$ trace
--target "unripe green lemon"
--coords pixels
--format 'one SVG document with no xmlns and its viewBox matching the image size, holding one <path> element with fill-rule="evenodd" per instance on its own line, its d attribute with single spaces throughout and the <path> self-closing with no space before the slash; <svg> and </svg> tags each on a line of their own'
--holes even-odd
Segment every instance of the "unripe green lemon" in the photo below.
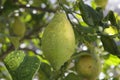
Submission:
<svg viewBox="0 0 120 80">
<path fill-rule="evenodd" d="M 25 29 L 25 24 L 17 17 L 16 17 L 12 25 L 12 28 L 14 35 L 22 37 L 24 36 L 26 28 Z"/>
<path fill-rule="evenodd" d="M 5 58 L 4 61 L 8 69 L 9 68 L 11 70 L 16 70 L 22 62 L 24 60 L 25 54 L 24 52 L 19 50 L 20 51 L 13 51 L 8 54 Z"/>
<path fill-rule="evenodd" d="M 95 0 L 96 5 L 99 7 L 105 8 L 108 2 L 108 0 Z"/>
<path fill-rule="evenodd" d="M 76 72 L 82 77 L 89 80 L 96 80 L 96 78 L 97 78 L 99 74 L 101 69 L 100 64 L 100 62 L 97 56 L 86 52 L 82 53 L 82 54 L 76 62 L 75 66 L 76 68 Z"/>
<path fill-rule="evenodd" d="M 75 38 L 74 34 L 73 29 L 65 14 L 66 13 L 61 12 L 57 12 L 52 20 L 48 25 L 43 34 L 42 41 L 42 49 L 45 56 L 49 61 L 53 67 L 53 68 L 57 70 L 60 69 L 61 66 L 69 59 L 70 59 L 71 55 L 74 53 L 75 45 Z"/>
</svg>

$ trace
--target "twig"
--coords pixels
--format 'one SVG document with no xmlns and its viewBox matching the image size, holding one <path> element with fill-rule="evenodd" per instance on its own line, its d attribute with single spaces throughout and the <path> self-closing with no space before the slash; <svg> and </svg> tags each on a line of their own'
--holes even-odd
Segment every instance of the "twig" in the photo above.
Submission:
<svg viewBox="0 0 120 80">
<path fill-rule="evenodd" d="M 36 55 L 36 51 L 34 49 L 26 48 L 20 48 L 19 50 L 31 51 L 35 53 Z"/>
<path fill-rule="evenodd" d="M 52 9 L 47 8 L 37 7 L 32 6 L 28 7 L 25 5 L 19 5 L 20 8 L 26 8 L 31 9 L 40 10 L 46 12 L 55 13 L 57 11 Z"/>
</svg>

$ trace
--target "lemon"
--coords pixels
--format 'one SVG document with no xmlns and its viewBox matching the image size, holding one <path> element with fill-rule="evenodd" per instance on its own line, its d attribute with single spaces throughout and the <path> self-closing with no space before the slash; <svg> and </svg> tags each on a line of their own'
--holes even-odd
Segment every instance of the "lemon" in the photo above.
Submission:
<svg viewBox="0 0 120 80">
<path fill-rule="evenodd" d="M 14 35 L 21 37 L 23 37 L 25 33 L 26 30 L 25 25 L 18 17 L 16 17 L 12 25 L 12 28 Z"/>
<path fill-rule="evenodd" d="M 62 65 L 68 60 L 69 60 L 71 56 L 74 52 L 75 46 L 75 37 L 73 29 L 70 23 L 65 14 L 66 13 L 61 12 L 57 12 L 54 17 L 48 25 L 45 30 L 43 34 L 42 41 L 42 49 L 45 56 L 51 64 L 52 65 L 54 69 L 59 70 Z"/>
<path fill-rule="evenodd" d="M 108 0 L 95 0 L 96 5 L 99 7 L 105 8 L 108 2 Z"/>
<path fill-rule="evenodd" d="M 82 54 L 76 62 L 75 64 L 76 70 L 77 73 L 82 77 L 86 79 L 92 80 L 96 80 L 96 78 L 97 78 L 99 74 L 101 69 L 100 64 L 100 62 L 98 58 L 95 54 L 93 54 L 95 55 L 86 52 L 82 53 Z"/>
</svg>

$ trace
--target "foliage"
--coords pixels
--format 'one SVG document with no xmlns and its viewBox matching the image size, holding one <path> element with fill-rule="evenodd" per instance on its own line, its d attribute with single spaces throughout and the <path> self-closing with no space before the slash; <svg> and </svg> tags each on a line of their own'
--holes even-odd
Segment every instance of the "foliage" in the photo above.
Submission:
<svg viewBox="0 0 120 80">
<path fill-rule="evenodd" d="M 0 0 L 0 79 L 11 80 L 35 80 L 33 79 L 42 80 L 81 80 L 81 77 L 80 77 L 75 69 L 75 60 L 79 58 L 80 55 L 84 53 L 84 51 L 88 51 L 95 54 L 100 58 L 100 62 L 102 66 L 102 68 L 101 72 L 97 78 L 98 80 L 104 79 L 108 80 L 110 79 L 115 80 L 119 80 L 120 78 L 120 69 L 119 65 L 120 61 L 119 56 L 120 58 L 120 47 L 119 43 L 120 37 L 119 32 L 120 34 L 120 16 L 116 13 L 114 11 L 110 11 L 105 15 L 104 13 L 105 7 L 107 4 L 107 0 L 105 3 L 101 2 L 105 0 L 93 0 L 89 3 L 92 3 L 87 5 L 86 0 Z M 67 53 L 61 54 L 60 58 L 61 57 L 65 57 L 69 58 L 65 60 L 59 65 L 60 69 L 55 70 L 53 67 L 52 61 L 49 61 L 44 53 L 44 50 L 42 50 L 42 38 L 46 30 L 47 25 L 51 24 L 53 17 L 58 11 L 61 12 L 65 13 L 67 18 L 67 21 L 70 22 L 74 31 L 75 37 L 75 47 L 76 47 L 74 52 L 73 53 L 72 51 L 70 56 L 65 56 L 63 55 Z M 61 24 L 59 29 L 54 33 L 58 34 L 62 29 L 63 34 L 60 35 L 61 39 L 60 41 L 65 41 L 64 44 L 62 42 L 56 45 L 67 45 L 68 45 L 67 40 L 65 40 L 64 33 L 67 29 L 64 31 Z M 61 19 L 61 20 L 54 22 L 58 24 L 61 22 L 64 23 L 65 21 Z M 62 49 L 59 46 L 58 50 L 60 51 L 64 51 L 63 46 Z M 53 34 L 46 33 L 51 37 Z M 50 46 L 47 45 L 46 49 L 49 49 Z M 51 26 L 50 31 L 54 30 Z M 57 54 L 59 52 L 55 51 L 53 51 Z M 47 41 L 47 38 L 45 38 L 44 41 Z M 53 26 L 59 26 L 55 24 L 54 24 Z M 57 59 L 57 57 L 55 57 L 55 62 Z M 57 42 L 58 38 L 56 40 L 52 39 Z M 71 34 L 70 32 L 69 35 Z"/>
</svg>

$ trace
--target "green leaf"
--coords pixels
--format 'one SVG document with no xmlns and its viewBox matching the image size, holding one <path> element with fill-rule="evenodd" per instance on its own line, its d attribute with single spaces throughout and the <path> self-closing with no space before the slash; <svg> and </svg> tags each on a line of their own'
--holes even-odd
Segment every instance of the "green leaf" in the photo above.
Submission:
<svg viewBox="0 0 120 80">
<path fill-rule="evenodd" d="M 116 27 L 117 28 L 118 28 L 117 21 L 116 23 L 116 18 L 113 11 L 109 11 L 109 13 L 107 15 L 103 20 L 104 21 L 110 21 L 112 25 Z"/>
<path fill-rule="evenodd" d="M 79 28 L 81 32 L 86 33 L 91 33 L 91 34 L 95 33 L 95 29 L 91 27 L 87 27 L 81 26 Z"/>
<path fill-rule="evenodd" d="M 45 63 L 42 63 L 40 67 L 40 71 L 41 70 L 45 73 L 46 77 L 50 78 L 51 76 L 52 71 L 51 70 L 51 66 Z"/>
<path fill-rule="evenodd" d="M 2 11 L 2 15 L 8 16 L 8 14 L 12 12 L 16 9 L 18 9 L 18 5 L 17 7 L 13 2 L 13 0 L 6 0 L 3 6 L 4 6 L 4 9 Z"/>
<path fill-rule="evenodd" d="M 7 1 L 5 0 L 1 0 L 1 4 L 4 5 L 4 3 Z"/>
<path fill-rule="evenodd" d="M 100 38 L 102 42 L 104 49 L 109 52 L 109 53 L 117 56 L 120 57 L 120 53 L 118 48 L 114 40 L 109 36 L 101 35 L 101 38 Z"/>
<path fill-rule="evenodd" d="M 25 5 L 29 2 L 27 0 L 18 0 L 20 3 Z"/>
<path fill-rule="evenodd" d="M 85 22 L 86 23 L 91 26 L 95 26 L 98 25 L 98 24 L 101 20 L 100 16 L 98 15 L 97 11 L 96 11 L 91 7 L 88 5 L 84 4 L 83 0 L 80 0 L 79 5 L 79 7 L 81 14 L 82 17 Z"/>
<path fill-rule="evenodd" d="M 4 77 L 6 80 L 12 80 L 11 76 L 5 66 L 4 64 L 3 66 L 3 62 L 0 61 L 0 79 Z"/>
<path fill-rule="evenodd" d="M 39 69 L 39 79 L 42 80 L 48 80 L 50 79 L 46 76 L 45 72 L 42 71 L 42 69 Z"/>
<path fill-rule="evenodd" d="M 104 18 L 103 9 L 99 7 L 97 7 L 96 10 L 99 16 L 100 20 L 102 20 Z"/>
<path fill-rule="evenodd" d="M 33 0 L 33 2 L 32 6 L 39 7 L 41 5 L 42 1 L 40 0 Z"/>
<path fill-rule="evenodd" d="M 4 33 L 5 31 L 6 24 L 4 24 L 1 20 L 0 23 L 0 33 Z M 0 18 L 2 18 L 1 16 Z"/>
<path fill-rule="evenodd" d="M 20 42 L 20 37 L 15 37 L 11 36 L 10 39 L 11 42 L 15 48 L 16 49 L 18 49 L 20 44 L 19 40 Z"/>
<path fill-rule="evenodd" d="M 31 79 L 35 76 L 34 75 L 38 70 L 40 66 L 40 61 L 38 57 L 36 56 L 26 56 L 24 60 L 17 70 L 16 69 L 17 73 L 17 74 L 13 76 L 18 78 L 16 79 L 14 80 L 33 80 Z"/>
<path fill-rule="evenodd" d="M 6 66 L 8 70 L 13 71 L 17 69 L 23 61 L 24 60 L 25 54 L 23 51 L 14 51 L 10 52 L 5 58 L 4 61 Z"/>
<path fill-rule="evenodd" d="M 39 13 L 41 14 L 31 14 L 32 18 L 32 20 L 35 20 L 38 24 L 44 17 L 45 13 L 43 12 Z"/>
<path fill-rule="evenodd" d="M 13 80 L 33 80 L 31 79 L 35 76 L 34 75 L 39 68 L 40 64 L 40 60 L 39 60 L 38 56 L 32 56 L 24 55 L 26 54 L 22 51 L 14 51 L 12 52 L 6 56 L 6 58 L 4 60 L 6 66 L 11 75 Z"/>
<path fill-rule="evenodd" d="M 22 21 L 25 22 L 29 22 L 32 18 L 31 14 L 30 14 L 26 12 L 24 12 L 21 18 Z"/>
<path fill-rule="evenodd" d="M 118 34 L 118 31 L 115 26 L 109 26 L 109 27 L 104 29 L 104 32 L 108 34 L 109 35 L 113 35 Z"/>
<path fill-rule="evenodd" d="M 108 13 L 108 17 L 111 23 L 111 24 L 116 25 L 116 19 L 113 11 L 111 11 Z"/>
<path fill-rule="evenodd" d="M 7 36 L 1 33 L 0 34 L 0 43 L 5 43 L 5 38 Z"/>
<path fill-rule="evenodd" d="M 116 66 L 120 64 L 120 59 L 117 57 L 113 55 L 110 55 L 108 59 L 106 61 L 105 59 L 105 64 L 110 65 L 115 65 Z"/>
<path fill-rule="evenodd" d="M 84 39 L 89 42 L 94 42 L 97 38 L 97 36 L 95 35 L 86 35 L 85 34 Z"/>
</svg>

